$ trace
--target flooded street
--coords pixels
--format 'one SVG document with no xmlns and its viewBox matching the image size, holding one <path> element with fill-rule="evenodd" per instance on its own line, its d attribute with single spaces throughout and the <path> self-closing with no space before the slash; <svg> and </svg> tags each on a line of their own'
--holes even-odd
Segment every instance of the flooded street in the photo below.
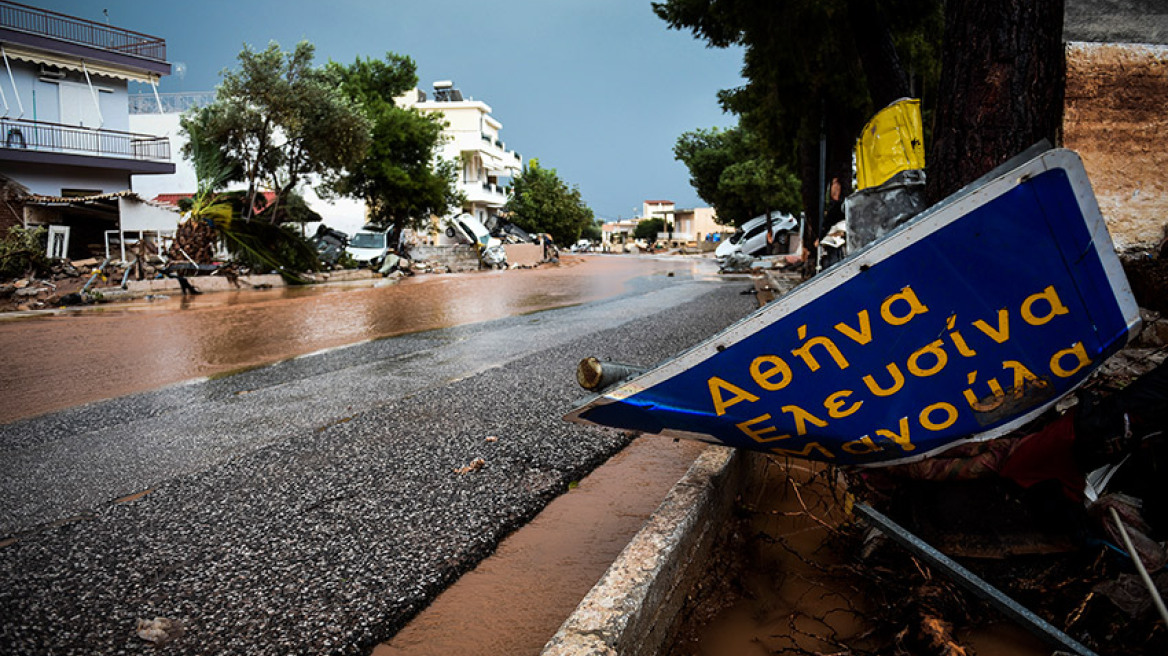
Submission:
<svg viewBox="0 0 1168 656">
<path fill-rule="evenodd" d="M 305 287 L 213 293 L 195 297 L 174 296 L 151 302 L 144 300 L 56 312 L 34 317 L 0 319 L 0 341 L 5 365 L 0 372 L 0 422 L 7 422 L 101 399 L 110 398 L 184 381 L 276 362 L 307 353 L 385 337 L 454 326 L 599 300 L 631 291 L 641 278 L 694 270 L 699 261 L 612 256 L 566 256 L 561 266 L 536 269 L 418 276 L 390 284 L 383 280 Z"/>
<path fill-rule="evenodd" d="M 168 653 L 201 655 L 315 653 L 368 654 L 380 644 L 403 653 L 439 643 L 460 654 L 486 641 L 479 627 L 489 622 L 494 653 L 534 653 L 546 641 L 691 461 L 693 445 L 631 435 L 565 423 L 561 417 L 582 395 L 573 367 L 585 355 L 652 364 L 689 348 L 753 311 L 742 280 L 714 276 L 709 261 L 587 256 L 558 269 L 419 278 L 393 287 L 348 285 L 304 290 L 209 294 L 192 299 L 105 307 L 2 322 L 6 349 L 20 366 L 21 402 L 6 399 L 6 413 L 26 418 L 0 424 L 0 581 L 0 615 L 10 620 L 0 632 L 3 653 L 118 653 L 142 647 L 134 632 L 139 618 L 166 618 L 185 632 L 166 646 Z M 117 396 L 51 412 L 46 396 L 65 406 L 77 387 L 90 396 Z M 149 380 L 187 382 L 125 394 Z M 39 327 L 57 330 L 55 339 L 36 336 Z"/>
</svg>

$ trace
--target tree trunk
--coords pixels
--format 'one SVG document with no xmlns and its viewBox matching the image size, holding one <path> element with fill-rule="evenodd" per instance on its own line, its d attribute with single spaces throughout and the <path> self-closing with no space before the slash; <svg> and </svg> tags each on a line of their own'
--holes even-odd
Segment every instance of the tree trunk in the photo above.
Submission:
<svg viewBox="0 0 1168 656">
<path fill-rule="evenodd" d="M 1062 39 L 1064 0 L 947 0 L 939 98 L 933 133 L 934 141 L 928 160 L 927 200 L 932 205 L 1043 138 L 1058 145 L 1062 117 L 1065 60 Z"/>
</svg>

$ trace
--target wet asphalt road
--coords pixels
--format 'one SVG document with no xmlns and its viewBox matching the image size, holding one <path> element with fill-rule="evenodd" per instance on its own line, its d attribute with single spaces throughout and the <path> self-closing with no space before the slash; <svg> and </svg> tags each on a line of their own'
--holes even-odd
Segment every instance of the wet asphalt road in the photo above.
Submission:
<svg viewBox="0 0 1168 656">
<path fill-rule="evenodd" d="M 164 617 L 180 621 L 185 632 L 164 647 L 175 654 L 359 654 L 391 636 L 448 584 L 489 554 L 504 536 L 533 517 L 546 503 L 626 444 L 630 436 L 566 424 L 559 418 L 582 393 L 573 380 L 575 362 L 591 354 L 647 365 L 672 356 L 751 312 L 747 281 L 717 282 L 680 276 L 643 281 L 631 294 L 596 303 L 356 345 L 226 377 L 102 402 L 0 427 L 0 535 L 19 538 L 0 550 L 0 653 L 137 654 L 154 648 L 134 635 L 138 618 Z M 486 464 L 465 475 L 453 472 L 480 457 Z M 145 490 L 150 493 L 130 501 L 115 500 Z"/>
</svg>

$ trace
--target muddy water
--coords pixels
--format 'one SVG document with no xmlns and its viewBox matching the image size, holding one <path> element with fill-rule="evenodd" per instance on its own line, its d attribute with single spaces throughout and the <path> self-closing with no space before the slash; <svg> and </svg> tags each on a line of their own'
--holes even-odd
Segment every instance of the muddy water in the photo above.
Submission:
<svg viewBox="0 0 1168 656">
<path fill-rule="evenodd" d="M 754 480 L 761 481 L 752 497 L 742 501 L 752 510 L 745 553 L 737 554 L 745 563 L 739 577 L 745 593 L 715 615 L 707 625 L 694 632 L 691 643 L 679 645 L 672 656 L 741 656 L 774 654 L 851 653 L 851 649 L 885 652 L 890 646 L 877 643 L 866 634 L 872 627 L 866 617 L 874 609 L 847 572 L 832 575 L 833 566 L 842 564 L 840 556 L 826 546 L 830 531 L 845 520 L 842 483 L 828 466 L 813 462 L 778 463 L 769 459 L 754 460 Z M 1042 642 L 1016 625 L 1005 622 L 962 633 L 958 638 L 981 656 L 1042 656 L 1051 652 Z"/>
<path fill-rule="evenodd" d="M 0 423 L 92 401 L 142 391 L 190 379 L 276 362 L 290 357 L 366 340 L 493 319 L 602 299 L 629 291 L 641 277 L 688 271 L 701 265 L 695 261 L 613 256 L 609 257 L 565 257 L 561 266 L 538 269 L 416 276 L 390 285 L 385 281 L 217 293 L 92 307 L 0 321 Z"/>
<path fill-rule="evenodd" d="M 553 501 L 530 523 L 502 542 L 496 553 L 460 579 L 390 641 L 374 649 L 373 656 L 482 656 L 537 654 L 583 598 L 706 445 L 688 441 L 677 442 L 652 436 L 642 437 L 580 482 L 579 486 Z"/>
</svg>

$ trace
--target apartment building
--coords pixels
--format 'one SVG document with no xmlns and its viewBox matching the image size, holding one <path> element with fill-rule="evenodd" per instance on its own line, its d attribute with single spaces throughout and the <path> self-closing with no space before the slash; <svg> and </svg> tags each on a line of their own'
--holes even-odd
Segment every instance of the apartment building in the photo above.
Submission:
<svg viewBox="0 0 1168 656">
<path fill-rule="evenodd" d="M 493 228 L 498 224 L 500 211 L 508 200 L 510 180 L 522 170 L 523 162 L 519 153 L 507 148 L 501 136 L 502 123 L 493 116 L 491 107 L 483 101 L 467 98 L 449 81 L 434 82 L 432 99 L 423 92 L 414 90 L 401 99 L 402 106 L 413 107 L 423 112 L 442 114 L 448 125 L 444 132 L 446 139 L 438 156 L 457 163 L 459 168 L 457 186 L 467 199 L 460 211 L 470 214 L 489 228 Z"/>
<path fill-rule="evenodd" d="M 129 132 L 128 87 L 130 80 L 156 85 L 161 76 L 170 74 L 165 39 L 12 2 L 0 0 L 0 58 L 5 66 L 0 82 L 0 176 L 21 190 L 24 197 L 22 213 L 9 212 L 9 222 L 50 225 L 50 256 L 75 256 L 93 245 L 108 244 L 112 234 L 124 236 L 123 214 L 129 215 L 130 230 L 154 230 L 177 224 L 177 215 L 156 213 L 130 191 L 132 174 L 170 174 L 175 171 L 169 142 L 165 137 Z"/>
</svg>

